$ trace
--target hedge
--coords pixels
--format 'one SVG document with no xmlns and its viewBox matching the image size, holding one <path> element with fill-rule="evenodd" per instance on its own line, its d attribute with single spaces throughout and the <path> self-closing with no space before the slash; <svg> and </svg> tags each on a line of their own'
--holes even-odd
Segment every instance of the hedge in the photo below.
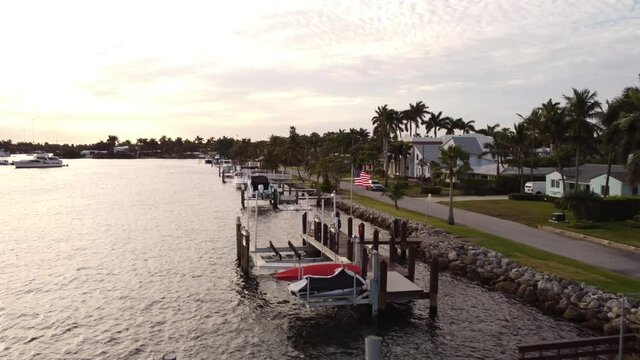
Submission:
<svg viewBox="0 0 640 360">
<path fill-rule="evenodd" d="M 424 194 L 428 194 L 437 195 L 441 193 L 442 191 L 442 187 L 436 186 L 425 186 L 421 187 L 421 193 Z"/>
<path fill-rule="evenodd" d="M 602 199 L 600 219 L 602 221 L 621 221 L 633 218 L 636 214 L 640 212 L 640 198 L 634 197 L 613 196 Z"/>
<path fill-rule="evenodd" d="M 513 193 L 508 195 L 508 199 L 510 200 L 523 201 L 545 201 L 545 197 L 544 195 L 540 195 L 525 193 Z"/>
</svg>

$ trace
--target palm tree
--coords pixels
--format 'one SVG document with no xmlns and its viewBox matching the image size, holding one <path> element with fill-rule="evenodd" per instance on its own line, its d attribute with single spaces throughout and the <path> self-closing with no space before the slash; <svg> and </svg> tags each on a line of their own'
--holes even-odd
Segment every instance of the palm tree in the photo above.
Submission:
<svg viewBox="0 0 640 360">
<path fill-rule="evenodd" d="M 421 123 L 424 121 L 426 114 L 428 114 L 428 107 L 422 101 L 418 101 L 414 104 L 409 103 L 409 109 L 402 111 L 401 115 L 406 125 L 408 125 L 409 136 L 413 136 L 414 132 L 413 133 L 412 125 L 414 125 L 416 131 Z"/>
<path fill-rule="evenodd" d="M 446 178 L 449 182 L 449 211 L 447 223 L 451 225 L 455 225 L 453 210 L 453 194 L 454 190 L 453 186 L 455 179 L 459 177 L 470 169 L 469 162 L 469 154 L 457 145 L 455 145 L 441 151 L 439 158 L 439 162 L 445 171 Z"/>
<path fill-rule="evenodd" d="M 514 129 L 507 141 L 509 145 L 511 150 L 511 154 L 512 158 L 515 158 L 518 169 L 518 173 L 520 178 L 520 192 L 524 192 L 524 184 L 523 161 L 525 155 L 527 150 L 527 135 L 526 128 L 525 124 L 523 122 L 514 124 Z"/>
<path fill-rule="evenodd" d="M 462 131 L 463 134 L 468 134 L 471 132 L 475 132 L 476 130 L 474 125 L 472 125 L 476 122 L 473 120 L 467 121 L 465 122 L 462 118 L 458 118 L 457 120 L 456 118 L 456 125 L 457 129 Z"/>
<path fill-rule="evenodd" d="M 387 197 L 393 201 L 396 210 L 399 209 L 398 205 L 398 201 L 405 197 L 407 193 L 407 184 L 402 181 L 396 180 L 392 187 L 386 187 L 383 191 L 382 195 Z"/>
<path fill-rule="evenodd" d="M 493 125 L 486 125 L 486 129 L 478 129 L 477 128 L 476 133 L 488 136 L 493 138 L 494 137 L 497 130 L 498 128 L 499 130 L 500 125 L 501 124 L 497 123 Z"/>
<path fill-rule="evenodd" d="M 575 169 L 575 190 L 578 191 L 578 180 L 581 151 L 593 138 L 596 128 L 595 124 L 588 120 L 597 117 L 602 110 L 600 102 L 596 100 L 597 92 L 592 92 L 587 89 L 579 90 L 572 88 L 573 93 L 571 96 L 563 95 L 566 102 L 567 116 L 569 136 L 576 148 Z"/>
<path fill-rule="evenodd" d="M 541 105 L 541 116 L 543 133 L 547 134 L 548 139 L 552 147 L 557 167 L 561 175 L 562 186 L 563 192 L 565 189 L 565 179 L 562 162 L 560 156 L 561 149 L 565 144 L 567 137 L 568 124 L 567 123 L 565 113 L 565 109 L 551 99 Z"/>
<path fill-rule="evenodd" d="M 446 129 L 446 134 L 448 135 L 452 135 L 454 134 L 456 129 L 457 129 L 458 124 L 457 120 L 447 116 L 448 117 L 443 118 L 443 128 Z"/>
<path fill-rule="evenodd" d="M 619 139 L 624 137 L 619 121 L 621 115 L 620 98 L 616 98 L 612 102 L 606 101 L 607 109 L 600 114 L 599 123 L 603 130 L 601 138 L 606 149 L 607 153 L 607 168 L 605 184 L 605 192 L 601 195 L 605 197 L 609 195 L 609 185 L 611 170 L 613 159 L 619 144 L 620 144 Z"/>
<path fill-rule="evenodd" d="M 384 177 L 385 187 L 388 186 L 388 145 L 392 136 L 396 135 L 399 128 L 399 119 L 398 112 L 393 109 L 389 109 L 387 104 L 383 106 L 378 106 L 375 112 L 376 114 L 372 119 L 372 123 L 374 126 L 374 132 L 381 138 L 383 147 L 384 168 L 385 178 Z"/>
<path fill-rule="evenodd" d="M 425 128 L 425 132 L 428 134 L 432 129 L 434 132 L 434 137 L 437 137 L 437 131 L 445 126 L 445 122 L 446 116 L 444 119 L 442 116 L 442 111 L 437 113 L 430 112 L 429 118 L 420 122 Z"/>
<path fill-rule="evenodd" d="M 117 144 L 119 140 L 118 136 L 114 135 L 108 135 L 108 139 L 107 139 L 106 143 L 108 147 L 108 151 L 112 153 L 113 153 L 114 149 L 114 148 Z"/>
<path fill-rule="evenodd" d="M 620 103 L 620 118 L 618 121 L 624 135 L 622 143 L 622 155 L 626 160 L 627 172 L 627 180 L 629 184 L 634 184 L 640 180 L 640 88 L 636 87 L 624 88 Z"/>
<path fill-rule="evenodd" d="M 516 114 L 523 120 L 527 137 L 527 141 L 531 146 L 529 154 L 530 180 L 533 181 L 533 172 L 535 165 L 537 156 L 536 149 L 540 137 L 541 131 L 541 123 L 540 108 L 534 108 L 528 116 L 524 116 L 520 114 Z"/>
</svg>

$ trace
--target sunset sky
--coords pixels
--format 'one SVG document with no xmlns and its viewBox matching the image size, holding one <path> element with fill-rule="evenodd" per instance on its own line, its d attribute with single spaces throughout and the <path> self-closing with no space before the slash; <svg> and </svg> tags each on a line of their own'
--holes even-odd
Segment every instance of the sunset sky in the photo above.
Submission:
<svg viewBox="0 0 640 360">
<path fill-rule="evenodd" d="M 113 134 L 134 141 L 140 137 L 237 136 L 263 140 L 273 133 L 284 135 L 292 124 L 302 133 L 352 127 L 370 128 L 375 106 L 386 104 L 400 110 L 422 99 L 431 109 L 483 125 L 497 122 L 509 127 L 517 118 L 516 113 L 526 113 L 551 97 L 558 101 L 574 87 L 598 90 L 600 100 L 610 99 L 627 86 L 638 86 L 640 67 L 640 1 L 441 1 L 300 1 L 109 1 L 13 1 L 0 8 L 0 140 L 92 143 Z"/>
</svg>

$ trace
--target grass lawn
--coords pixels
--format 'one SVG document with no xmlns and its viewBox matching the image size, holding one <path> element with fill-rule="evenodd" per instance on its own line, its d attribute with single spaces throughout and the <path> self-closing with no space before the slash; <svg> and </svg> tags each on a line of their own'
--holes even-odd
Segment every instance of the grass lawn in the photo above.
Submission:
<svg viewBox="0 0 640 360">
<path fill-rule="evenodd" d="M 539 271 L 551 273 L 567 279 L 571 279 L 588 283 L 610 292 L 636 292 L 640 287 L 640 280 L 597 267 L 585 264 L 581 262 L 557 255 L 493 235 L 460 225 L 450 226 L 444 221 L 437 218 L 427 217 L 423 214 L 403 209 L 397 210 L 390 204 L 354 194 L 354 201 L 373 209 L 386 212 L 394 216 L 433 225 L 459 237 L 465 238 L 478 246 L 494 250 L 514 260 L 523 265 L 529 266 Z"/>
<path fill-rule="evenodd" d="M 621 243 L 633 246 L 640 247 L 640 229 L 625 226 L 624 222 L 609 222 L 595 223 L 596 228 L 590 229 L 579 229 L 573 228 L 566 224 L 553 223 L 548 221 L 550 214 L 559 211 L 551 203 L 540 201 L 491 200 L 480 200 L 476 201 L 454 201 L 454 207 L 508 220 L 534 227 L 541 225 L 551 226 L 562 229 L 599 238 Z M 572 214 L 568 213 L 569 221 Z M 439 202 L 445 204 L 449 202 Z"/>
</svg>

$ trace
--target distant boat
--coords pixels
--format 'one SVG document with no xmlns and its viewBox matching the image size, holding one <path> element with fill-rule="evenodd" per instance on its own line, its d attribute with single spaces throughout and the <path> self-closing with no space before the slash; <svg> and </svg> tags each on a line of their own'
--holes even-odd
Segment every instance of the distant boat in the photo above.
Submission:
<svg viewBox="0 0 640 360">
<path fill-rule="evenodd" d="M 241 170 L 236 172 L 235 172 L 233 181 L 237 189 L 241 189 L 245 188 L 245 190 L 248 186 L 251 175 L 251 174 L 249 170 Z"/>
<path fill-rule="evenodd" d="M 58 158 L 54 156 L 40 155 L 35 155 L 32 159 L 20 160 L 14 162 L 15 168 L 49 168 L 60 167 L 64 166 L 62 161 Z"/>
<path fill-rule="evenodd" d="M 4 159 L 0 159 L 0 166 L 7 165 L 11 165 L 11 164 L 8 160 Z"/>
</svg>

